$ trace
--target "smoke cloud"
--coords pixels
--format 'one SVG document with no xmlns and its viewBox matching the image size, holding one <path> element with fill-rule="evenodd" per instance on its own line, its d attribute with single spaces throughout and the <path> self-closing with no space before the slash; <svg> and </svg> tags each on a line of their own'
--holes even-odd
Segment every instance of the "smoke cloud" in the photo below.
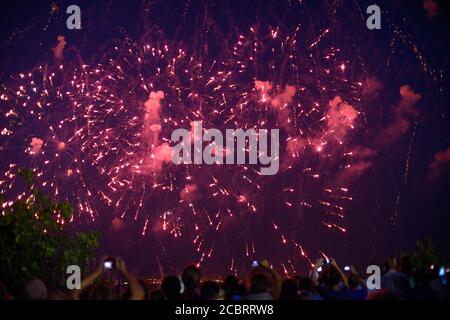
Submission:
<svg viewBox="0 0 450 320">
<path fill-rule="evenodd" d="M 415 107 L 417 103 L 421 98 L 421 94 L 415 93 L 408 85 L 404 85 L 400 87 L 400 93 L 401 99 L 398 105 L 394 109 L 394 120 L 386 127 L 382 130 L 380 134 L 376 140 L 378 145 L 388 145 L 394 142 L 406 133 L 410 129 L 413 118 L 417 117 L 418 113 Z"/>
<path fill-rule="evenodd" d="M 53 51 L 55 59 L 60 60 L 63 58 L 63 51 L 67 43 L 65 40 L 65 37 L 61 35 L 60 34 L 57 38 L 58 43 L 53 49 Z"/>
<path fill-rule="evenodd" d="M 269 103 L 276 110 L 278 115 L 279 121 L 284 128 L 289 128 L 289 125 L 291 113 L 290 108 L 287 107 L 292 101 L 296 93 L 296 89 L 295 86 L 287 85 L 285 86 L 284 90 L 275 95 L 269 93 L 273 87 L 269 81 L 265 81 L 255 80 L 254 87 L 257 91 L 260 91 L 261 97 L 261 101 Z"/>
<path fill-rule="evenodd" d="M 329 101 L 329 108 L 327 114 L 327 118 L 328 134 L 331 134 L 339 140 L 340 140 L 346 136 L 349 130 L 354 128 L 353 124 L 355 120 L 359 113 L 349 104 L 343 101 L 340 96 L 336 96 L 334 99 Z"/>
<path fill-rule="evenodd" d="M 32 155 L 36 155 L 40 153 L 43 145 L 43 140 L 39 138 L 35 137 L 33 137 L 31 143 L 30 142 L 31 149 L 31 153 Z"/>
<path fill-rule="evenodd" d="M 430 169 L 428 178 L 431 179 L 435 179 L 442 175 L 444 171 L 449 170 L 450 172 L 450 147 L 446 150 L 441 152 L 437 152 L 434 157 L 434 159 L 431 163 L 430 165 Z"/>
<path fill-rule="evenodd" d="M 181 190 L 180 195 L 180 199 L 184 201 L 188 201 L 190 202 L 194 200 L 196 196 L 197 186 L 196 184 L 186 184 L 184 188 Z"/>
<path fill-rule="evenodd" d="M 429 19 L 433 19 L 437 17 L 439 10 L 439 8 L 437 2 L 434 0 L 424 0 L 423 7 L 426 12 L 427 16 Z"/>
<path fill-rule="evenodd" d="M 171 162 L 172 147 L 165 143 L 160 144 L 159 135 L 162 129 L 160 112 L 162 106 L 161 101 L 165 96 L 163 91 L 151 91 L 148 100 L 144 102 L 144 107 L 145 111 L 144 118 L 144 132 L 143 136 L 147 143 L 151 143 L 150 156 L 146 158 L 146 169 L 153 173 L 161 171 L 163 164 Z"/>
</svg>

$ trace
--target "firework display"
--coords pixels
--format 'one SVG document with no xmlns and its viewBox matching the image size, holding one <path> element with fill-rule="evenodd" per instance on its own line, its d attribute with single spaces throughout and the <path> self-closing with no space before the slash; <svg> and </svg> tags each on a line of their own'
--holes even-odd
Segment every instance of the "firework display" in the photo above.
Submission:
<svg viewBox="0 0 450 320">
<path fill-rule="evenodd" d="M 69 221 L 60 221 L 81 228 L 101 222 L 113 233 L 128 232 L 129 247 L 148 247 L 154 260 L 165 269 L 174 270 L 179 262 L 174 256 L 179 250 L 184 252 L 183 261 L 192 261 L 207 268 L 210 260 L 220 261 L 222 270 L 240 273 L 253 257 L 267 258 L 286 274 L 295 274 L 303 266 L 311 266 L 315 257 L 330 255 L 313 236 L 341 238 L 349 231 L 346 214 L 353 197 L 352 179 L 365 173 L 377 153 L 376 148 L 396 139 L 398 134 L 415 135 L 415 106 L 423 97 L 405 78 L 398 95 L 394 121 L 384 127 L 371 144 L 359 138 L 371 129 L 367 114 L 367 95 L 380 90 L 381 84 L 367 72 L 367 64 L 359 61 L 349 42 L 342 40 L 343 27 L 331 23 L 322 25 L 308 21 L 307 5 L 300 1 L 289 9 L 304 12 L 297 23 L 257 23 L 219 38 L 202 42 L 202 36 L 194 35 L 192 41 L 178 41 L 155 32 L 130 35 L 116 31 L 112 32 L 112 40 L 99 50 L 89 62 L 66 53 L 70 40 L 60 36 L 51 56 L 3 81 L 0 90 L 0 189 L 6 197 L 0 208 L 4 211 L 16 200 L 30 197 L 17 177 L 20 168 L 31 168 L 35 176 L 35 185 L 58 200 L 70 202 L 74 209 Z M 195 121 L 202 121 L 203 128 L 216 128 L 225 135 L 226 129 L 279 129 L 279 168 L 275 175 L 262 175 L 258 164 L 174 164 L 172 159 L 173 143 L 171 133 L 179 127 L 192 131 Z M 427 62 L 403 33 L 392 24 L 393 33 L 418 59 L 415 70 L 427 70 Z M 209 150 L 214 153 L 229 153 L 225 147 L 217 146 Z M 428 70 L 428 76 L 437 84 L 436 72 Z M 387 219 L 395 225 L 397 217 L 395 211 Z M 410 162 L 406 162 L 404 176 L 406 180 Z M 211 22 L 207 22 L 207 29 L 218 28 Z M 255 150 L 245 149 L 247 157 Z M 190 144 L 197 138 L 192 134 Z"/>
</svg>

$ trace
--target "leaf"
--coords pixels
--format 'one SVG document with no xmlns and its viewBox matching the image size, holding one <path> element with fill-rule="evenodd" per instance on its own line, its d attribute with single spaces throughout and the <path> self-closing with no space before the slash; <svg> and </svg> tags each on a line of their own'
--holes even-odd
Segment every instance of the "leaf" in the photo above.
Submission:
<svg viewBox="0 0 450 320">
<path fill-rule="evenodd" d="M 70 203 L 66 202 L 59 204 L 59 209 L 60 213 L 65 219 L 69 219 L 71 215 L 72 211 L 72 207 L 71 207 Z"/>
<path fill-rule="evenodd" d="M 19 173 L 25 180 L 30 187 L 33 183 L 33 173 L 31 169 L 21 168 L 19 171 Z"/>
<path fill-rule="evenodd" d="M 25 197 L 27 201 L 16 200 L 4 215 L 0 215 L 0 275 L 8 275 L 4 280 L 20 289 L 30 278 L 36 277 L 50 281 L 55 284 L 62 283 L 65 277 L 65 270 L 69 264 L 80 264 L 80 268 L 94 257 L 93 252 L 98 247 L 100 232 L 80 232 L 75 234 L 68 232 L 67 225 L 62 226 L 56 222 L 55 212 L 68 219 L 72 213 L 72 207 L 69 202 L 58 203 L 37 189 L 32 187 L 33 181 L 32 170 L 22 169 L 21 174 L 30 186 L 29 194 L 35 197 Z M 37 212 L 40 219 L 34 218 Z"/>
</svg>

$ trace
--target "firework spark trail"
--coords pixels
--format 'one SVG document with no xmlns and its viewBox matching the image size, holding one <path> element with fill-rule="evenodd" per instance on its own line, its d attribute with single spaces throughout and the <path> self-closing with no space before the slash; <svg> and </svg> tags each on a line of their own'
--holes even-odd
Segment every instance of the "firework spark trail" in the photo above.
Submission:
<svg viewBox="0 0 450 320">
<path fill-rule="evenodd" d="M 311 265 L 299 231 L 303 215 L 313 212 L 319 213 L 321 226 L 341 232 L 346 232 L 344 219 L 345 206 L 349 199 L 347 186 L 334 184 L 336 173 L 346 169 L 350 153 L 346 152 L 351 146 L 347 138 L 359 113 L 352 104 L 357 105 L 360 82 L 346 77 L 347 61 L 338 47 L 325 39 L 334 31 L 327 28 L 307 40 L 299 27 L 286 35 L 278 28 L 259 29 L 255 27 L 237 37 L 236 42 L 219 57 L 202 56 L 190 47 L 172 47 L 161 41 L 138 44 L 127 41 L 116 45 L 106 61 L 96 65 L 42 65 L 27 73 L 20 74 L 1 91 L 1 122 L 6 124 L 0 137 L 3 147 L 0 152 L 5 165 L 1 189 L 13 199 L 25 196 L 13 183 L 18 167 L 32 167 L 39 186 L 61 200 L 69 200 L 76 207 L 73 220 L 94 220 L 106 214 L 99 208 L 110 207 L 113 213 L 111 219 L 118 217 L 127 222 L 139 224 L 141 237 L 157 237 L 164 255 L 163 243 L 182 238 L 190 239 L 198 262 L 203 264 L 218 252 L 215 247 L 219 239 L 230 244 L 226 257 L 235 272 L 242 257 L 258 254 L 261 248 L 253 227 L 256 220 L 266 221 L 288 254 L 280 264 L 286 273 L 294 272 L 294 262 L 301 258 Z M 281 171 L 274 177 L 264 177 L 251 165 L 187 165 L 175 166 L 170 161 L 170 133 L 178 127 L 188 128 L 195 120 L 202 120 L 206 126 L 224 130 L 228 128 L 280 128 L 282 132 L 281 153 Z M 274 210 L 265 199 L 267 194 L 279 203 L 285 217 L 267 216 L 267 211 Z M 293 256 L 290 248 L 297 248 Z"/>
<path fill-rule="evenodd" d="M 402 185 L 400 189 L 397 193 L 394 211 L 392 216 L 391 217 L 391 221 L 394 227 L 398 224 L 398 223 L 401 199 L 402 192 L 403 190 L 406 186 L 408 182 L 409 173 L 410 171 L 411 153 L 412 149 L 416 136 L 418 123 L 416 122 L 413 127 L 413 131 L 409 142 L 408 149 L 406 154 L 404 168 Z"/>
</svg>

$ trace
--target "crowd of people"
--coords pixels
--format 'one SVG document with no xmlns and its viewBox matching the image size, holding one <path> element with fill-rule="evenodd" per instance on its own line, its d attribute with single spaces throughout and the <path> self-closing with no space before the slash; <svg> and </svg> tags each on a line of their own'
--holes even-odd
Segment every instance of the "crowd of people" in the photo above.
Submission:
<svg viewBox="0 0 450 320">
<path fill-rule="evenodd" d="M 186 267 L 180 276 L 172 275 L 165 277 L 157 288 L 150 289 L 145 281 L 139 279 L 128 271 L 124 261 L 119 256 L 112 259 L 114 267 L 106 273 L 105 262 L 109 258 L 103 257 L 91 274 L 82 279 L 79 289 L 68 290 L 63 288 L 48 287 L 41 279 L 33 279 L 24 286 L 22 295 L 14 298 L 0 282 L 0 299 L 59 300 L 67 299 L 80 300 L 167 300 L 172 301 L 195 300 L 227 300 L 231 301 L 242 300 L 448 300 L 450 295 L 450 272 L 443 273 L 433 266 L 426 268 L 413 268 L 406 258 L 399 261 L 393 257 L 387 259 L 381 269 L 380 288 L 367 287 L 366 274 L 362 275 L 352 266 L 346 266 L 343 271 L 334 259 L 318 259 L 308 274 L 289 277 L 283 277 L 273 269 L 267 261 L 261 261 L 250 271 L 247 282 L 232 274 L 221 280 L 211 280 L 203 277 L 200 269 L 194 265 Z M 121 281 L 112 281 L 109 274 L 113 271 L 120 275 Z"/>
</svg>

